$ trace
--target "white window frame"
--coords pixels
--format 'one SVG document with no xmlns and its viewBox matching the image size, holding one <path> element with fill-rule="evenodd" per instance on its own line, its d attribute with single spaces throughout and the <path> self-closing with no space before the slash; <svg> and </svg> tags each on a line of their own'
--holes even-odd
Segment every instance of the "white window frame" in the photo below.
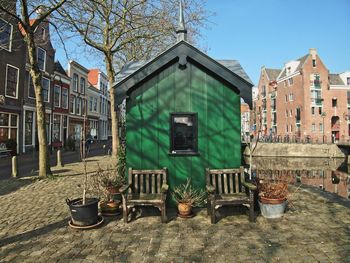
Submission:
<svg viewBox="0 0 350 263">
<path fill-rule="evenodd" d="M 54 103 L 54 107 L 60 108 L 61 106 L 61 101 L 62 91 L 62 87 L 59 85 L 55 84 L 54 87 L 54 99 L 53 103 Z M 56 102 L 56 88 L 59 88 L 59 99 L 58 103 L 59 101 L 58 105 L 55 104 Z"/>
<path fill-rule="evenodd" d="M 5 97 L 14 98 L 14 99 L 18 99 L 18 94 L 19 78 L 20 72 L 19 68 L 16 67 L 12 65 L 8 64 L 6 64 L 6 70 L 5 85 L 6 85 L 5 88 Z M 7 95 L 7 79 L 8 67 L 13 67 L 11 68 L 17 69 L 17 75 L 16 92 L 16 97 Z"/>
<path fill-rule="evenodd" d="M 3 20 L 6 24 L 10 25 L 11 29 L 11 31 L 9 43 L 9 49 L 5 48 L 0 46 L 0 50 L 3 49 L 9 51 L 7 52 L 12 52 L 12 48 L 13 32 L 13 25 L 7 21 L 1 18 L 0 19 Z"/>
<path fill-rule="evenodd" d="M 40 48 L 43 52 L 44 51 L 45 56 L 44 57 L 44 64 L 43 69 L 38 68 L 40 69 L 40 70 L 45 72 L 46 70 L 46 61 L 47 55 L 46 50 L 40 47 L 37 47 L 37 63 L 38 61 L 39 55 L 38 57 L 39 50 Z"/>
<path fill-rule="evenodd" d="M 43 95 L 43 101 L 48 103 L 50 103 L 50 87 L 51 83 L 49 78 L 43 77 L 42 78 L 42 84 L 41 82 L 42 87 L 42 91 L 44 90 L 43 85 L 43 79 L 47 79 L 49 84 L 48 87 L 48 100 L 46 101 L 44 95 L 45 94 L 41 94 Z"/>
<path fill-rule="evenodd" d="M 68 88 L 62 87 L 61 88 L 61 100 L 62 98 L 61 104 L 63 109 L 68 109 L 69 107 L 69 94 L 70 96 Z M 66 90 L 67 92 L 66 103 L 66 107 L 63 107 L 63 90 Z"/>
<path fill-rule="evenodd" d="M 73 84 L 73 90 L 74 92 L 78 92 L 79 81 L 79 77 L 78 74 L 74 73 L 73 74 L 72 80 Z M 74 81 L 75 79 L 76 76 L 76 82 Z"/>
<path fill-rule="evenodd" d="M 73 98 L 72 102 L 73 100 L 73 107 L 70 108 L 70 105 L 69 106 L 70 110 L 69 108 L 69 112 L 72 114 L 75 114 L 76 100 L 76 96 L 72 95 L 71 95 Z M 71 98 L 70 99 L 71 101 Z"/>
</svg>

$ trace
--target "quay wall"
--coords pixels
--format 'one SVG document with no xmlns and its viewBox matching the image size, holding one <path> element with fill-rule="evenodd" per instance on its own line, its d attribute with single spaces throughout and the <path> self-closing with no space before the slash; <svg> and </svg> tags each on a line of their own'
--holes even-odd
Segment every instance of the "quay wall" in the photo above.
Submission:
<svg viewBox="0 0 350 263">
<path fill-rule="evenodd" d="M 260 157 L 316 157 L 321 158 L 343 158 L 347 156 L 346 154 L 341 151 L 337 145 L 333 144 L 303 144 L 297 143 L 267 143 L 259 142 L 254 150 L 252 155 L 255 157 L 259 156 Z M 249 146 L 246 146 L 242 155 L 249 156 Z M 255 146 L 255 143 L 252 145 Z"/>
</svg>

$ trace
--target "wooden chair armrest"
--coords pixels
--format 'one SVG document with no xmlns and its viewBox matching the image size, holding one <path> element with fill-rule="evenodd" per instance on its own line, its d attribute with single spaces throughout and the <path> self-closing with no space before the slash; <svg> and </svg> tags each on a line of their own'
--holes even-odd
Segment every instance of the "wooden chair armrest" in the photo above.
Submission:
<svg viewBox="0 0 350 263">
<path fill-rule="evenodd" d="M 206 185 L 206 189 L 209 194 L 214 194 L 215 190 L 215 188 L 211 185 Z"/>
<path fill-rule="evenodd" d="M 250 190 L 255 191 L 257 188 L 257 186 L 251 183 L 247 182 L 243 181 L 245 182 L 242 182 L 242 185 Z"/>
<path fill-rule="evenodd" d="M 164 183 L 161 187 L 161 191 L 162 193 L 166 193 L 168 191 L 169 187 L 169 185 L 165 184 Z"/>
<path fill-rule="evenodd" d="M 120 193 L 122 193 L 122 194 L 126 192 L 129 188 L 131 185 L 129 184 L 127 185 L 123 185 L 120 189 Z"/>
</svg>

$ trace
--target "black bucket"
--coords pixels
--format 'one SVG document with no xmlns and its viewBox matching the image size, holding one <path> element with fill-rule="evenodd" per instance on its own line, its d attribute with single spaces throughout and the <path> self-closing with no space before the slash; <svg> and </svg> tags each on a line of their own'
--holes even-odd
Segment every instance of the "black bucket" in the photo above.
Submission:
<svg viewBox="0 0 350 263">
<path fill-rule="evenodd" d="M 78 199 L 71 200 L 67 199 L 66 202 L 70 209 L 72 221 L 73 225 L 80 226 L 87 226 L 97 224 L 98 220 L 98 205 L 99 199 L 97 198 L 86 198 L 86 202 L 84 206 L 82 203 L 82 198 L 76 198 Z"/>
</svg>

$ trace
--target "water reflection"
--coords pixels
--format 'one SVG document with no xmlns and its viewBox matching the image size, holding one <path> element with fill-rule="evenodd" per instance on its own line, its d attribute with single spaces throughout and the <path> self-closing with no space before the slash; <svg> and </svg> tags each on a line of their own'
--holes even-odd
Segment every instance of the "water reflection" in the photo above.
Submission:
<svg viewBox="0 0 350 263">
<path fill-rule="evenodd" d="M 337 194 L 342 197 L 350 199 L 350 178 L 348 174 L 348 167 L 345 159 L 317 158 L 307 158 L 267 157 L 254 157 L 252 166 L 253 172 L 263 178 L 273 178 L 271 179 L 282 178 L 291 183 L 300 182 L 303 184 L 318 187 L 326 191 Z M 245 163 L 249 164 L 249 157 L 244 158 Z"/>
</svg>

